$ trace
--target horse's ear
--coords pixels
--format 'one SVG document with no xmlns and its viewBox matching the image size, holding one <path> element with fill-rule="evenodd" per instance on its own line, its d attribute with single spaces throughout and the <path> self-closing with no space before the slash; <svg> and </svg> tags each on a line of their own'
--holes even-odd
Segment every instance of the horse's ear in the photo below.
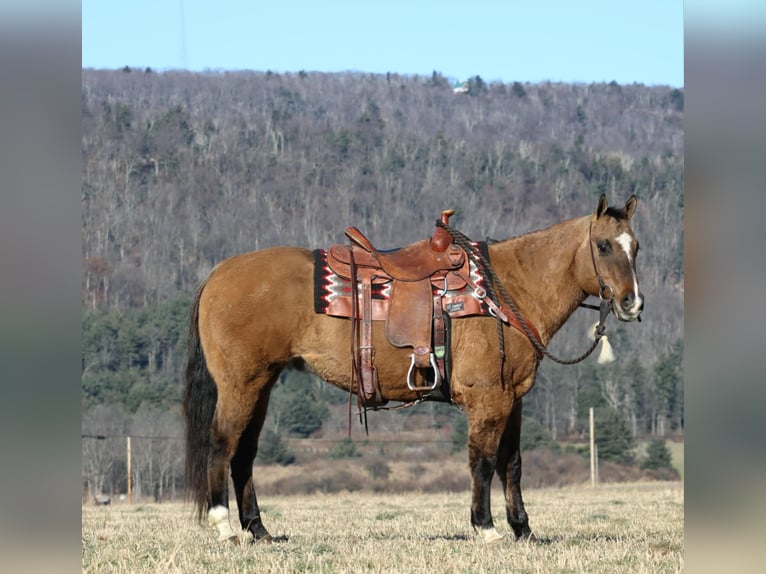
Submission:
<svg viewBox="0 0 766 574">
<path fill-rule="evenodd" d="M 608 207 L 607 202 L 606 195 L 602 193 L 599 199 L 598 204 L 594 213 L 596 219 L 600 218 L 606 211 Z"/>
<path fill-rule="evenodd" d="M 637 207 L 637 199 L 634 193 L 627 201 L 624 209 L 626 214 L 626 218 L 629 220 L 631 219 Z"/>
</svg>

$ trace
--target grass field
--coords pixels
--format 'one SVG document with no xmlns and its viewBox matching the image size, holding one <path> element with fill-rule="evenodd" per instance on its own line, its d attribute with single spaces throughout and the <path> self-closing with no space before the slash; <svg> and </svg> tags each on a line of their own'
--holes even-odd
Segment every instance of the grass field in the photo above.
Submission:
<svg viewBox="0 0 766 574">
<path fill-rule="evenodd" d="M 680 572 L 683 568 L 684 497 L 682 483 L 651 482 L 530 490 L 524 493 L 530 522 L 540 541 L 534 544 L 513 542 L 499 490 L 493 490 L 495 524 L 506 539 L 488 546 L 476 540 L 469 524 L 470 493 L 434 494 L 388 494 L 350 493 L 262 497 L 261 504 L 265 524 L 278 541 L 271 544 L 220 545 L 211 531 L 195 524 L 189 505 L 173 503 L 98 507 L 87 505 L 82 508 L 82 571 L 87 573 L 210 572 L 389 572 L 393 573 L 494 572 Z"/>
</svg>

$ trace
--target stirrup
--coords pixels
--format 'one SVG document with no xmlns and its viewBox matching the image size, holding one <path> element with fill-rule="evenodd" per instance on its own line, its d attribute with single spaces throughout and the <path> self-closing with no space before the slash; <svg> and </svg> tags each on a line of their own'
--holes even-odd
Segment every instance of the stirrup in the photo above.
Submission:
<svg viewBox="0 0 766 574">
<path fill-rule="evenodd" d="M 440 372 L 436 363 L 436 359 L 433 351 L 430 355 L 430 363 L 434 373 L 434 383 L 430 386 L 423 386 L 419 387 L 414 384 L 413 380 L 413 376 L 415 368 L 415 356 L 413 352 L 411 355 L 411 363 L 407 375 L 407 385 L 410 390 L 418 392 L 431 391 L 437 388 L 441 382 L 441 377 Z"/>
</svg>

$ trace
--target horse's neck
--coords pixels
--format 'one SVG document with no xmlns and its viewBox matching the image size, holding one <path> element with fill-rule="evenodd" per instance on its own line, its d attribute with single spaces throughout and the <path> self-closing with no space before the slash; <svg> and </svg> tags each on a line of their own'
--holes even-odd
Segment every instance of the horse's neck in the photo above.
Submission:
<svg viewBox="0 0 766 574">
<path fill-rule="evenodd" d="M 490 246 L 490 262 L 520 312 L 538 329 L 546 344 L 587 296 L 577 281 L 577 269 L 580 262 L 582 249 L 587 246 L 588 217 L 565 221 L 540 231 L 536 231 L 495 244 Z"/>
</svg>

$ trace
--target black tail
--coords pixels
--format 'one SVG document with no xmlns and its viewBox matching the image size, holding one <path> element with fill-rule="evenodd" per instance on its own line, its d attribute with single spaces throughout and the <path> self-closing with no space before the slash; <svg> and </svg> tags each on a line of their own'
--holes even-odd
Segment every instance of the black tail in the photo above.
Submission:
<svg viewBox="0 0 766 574">
<path fill-rule="evenodd" d="M 200 342 L 198 325 L 199 313 L 199 303 L 204 283 L 196 293 L 190 313 L 190 322 L 187 346 L 187 361 L 185 375 L 186 384 L 183 405 L 186 430 L 185 465 L 186 496 L 195 503 L 200 521 L 208 509 L 209 493 L 207 468 L 210 449 L 210 431 L 217 400 L 217 390 L 213 378 L 208 370 Z"/>
</svg>

